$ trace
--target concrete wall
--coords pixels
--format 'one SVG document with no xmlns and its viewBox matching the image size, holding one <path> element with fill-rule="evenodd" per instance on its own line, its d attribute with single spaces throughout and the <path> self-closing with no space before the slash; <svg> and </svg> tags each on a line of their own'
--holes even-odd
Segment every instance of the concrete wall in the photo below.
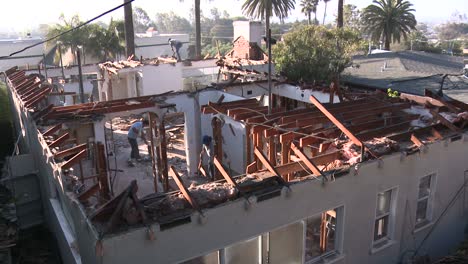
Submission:
<svg viewBox="0 0 468 264">
<path fill-rule="evenodd" d="M 285 97 L 304 102 L 310 103 L 309 97 L 313 94 L 320 102 L 325 103 L 329 103 L 329 94 L 318 91 L 308 90 L 302 90 L 300 87 L 288 84 L 284 84 L 276 85 L 273 82 L 272 89 L 272 94 L 276 94 Z M 237 85 L 225 88 L 225 91 L 229 93 L 247 98 L 259 97 L 263 95 L 268 96 L 268 85 L 266 81 L 261 83 L 247 83 L 244 85 Z M 339 102 L 338 96 L 334 96 L 334 102 Z"/>
<path fill-rule="evenodd" d="M 261 22 L 253 21 L 235 21 L 233 22 L 234 32 L 234 40 L 241 36 L 245 37 L 244 38 L 250 42 L 255 42 L 260 46 L 261 42 L 262 34 L 263 36 L 265 31 L 264 29 Z"/>
<path fill-rule="evenodd" d="M 175 65 L 169 64 L 161 64 L 157 66 L 148 65 L 142 66 L 142 83 L 143 95 L 149 95 L 162 93 L 170 91 L 178 91 L 182 90 L 183 86 L 182 71 L 183 66 L 182 63 L 176 63 Z"/>
<path fill-rule="evenodd" d="M 320 182 L 313 180 L 292 184 L 290 192 L 284 189 L 281 196 L 259 202 L 251 201 L 251 205 L 247 211 L 245 199 L 241 199 L 204 211 L 204 216 L 193 214 L 189 223 L 161 231 L 158 225 L 151 226 L 157 238 L 154 242 L 145 239 L 145 229 L 136 229 L 114 237 L 105 239 L 103 243 L 106 253 L 103 257 L 103 263 L 126 263 L 138 258 L 141 263 L 172 263 L 207 254 L 246 239 L 252 238 L 333 208 L 344 206 L 343 232 L 341 236 L 342 246 L 337 253 L 334 263 L 396 263 L 402 257 L 419 245 L 424 236 L 434 227 L 434 231 L 422 247 L 421 255 L 426 253 L 435 258 L 451 252 L 463 240 L 466 223 L 467 205 L 460 196 L 436 226 L 435 221 L 442 213 L 459 189 L 463 186 L 464 174 L 468 167 L 468 159 L 465 154 L 468 143 L 468 134 L 461 141 L 451 142 L 442 141 L 429 145 L 427 152 L 404 157 L 399 152 L 383 158 L 382 162 L 373 161 L 361 165 L 357 171 L 351 170 L 349 174 L 340 177 L 322 186 Z M 377 193 L 396 187 L 395 209 L 392 226 L 391 241 L 379 250 L 373 250 L 373 238 Z M 414 225 L 419 179 L 431 173 L 436 173 L 435 195 L 433 201 L 433 221 L 425 228 L 414 231 Z"/>
</svg>

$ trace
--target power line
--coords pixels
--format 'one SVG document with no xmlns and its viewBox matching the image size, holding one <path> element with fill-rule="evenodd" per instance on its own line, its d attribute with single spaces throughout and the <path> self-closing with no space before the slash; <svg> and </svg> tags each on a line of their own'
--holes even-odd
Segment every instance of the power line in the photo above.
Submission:
<svg viewBox="0 0 468 264">
<path fill-rule="evenodd" d="M 108 14 L 122 7 L 131 3 L 136 0 L 130 0 L 126 1 L 122 4 L 115 7 L 79 25 L 73 28 L 61 33 L 57 35 L 42 41 L 26 47 L 18 51 L 12 53 L 6 56 L 1 56 L 0 59 L 3 59 L 8 58 L 25 51 L 31 48 L 45 43 L 55 39 L 68 33 L 75 30 L 80 28 L 98 19 L 103 16 Z"/>
</svg>

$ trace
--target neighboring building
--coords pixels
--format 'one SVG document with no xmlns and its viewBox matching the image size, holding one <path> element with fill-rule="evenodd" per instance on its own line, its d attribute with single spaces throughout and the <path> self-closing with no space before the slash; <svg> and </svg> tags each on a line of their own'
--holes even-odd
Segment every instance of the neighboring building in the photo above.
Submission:
<svg viewBox="0 0 468 264">
<path fill-rule="evenodd" d="M 434 92 L 438 93 L 443 82 L 442 92 L 447 95 L 455 99 L 468 103 L 468 79 L 463 76 L 463 58 L 459 57 L 446 55 L 412 51 L 405 51 L 401 52 L 390 52 L 374 54 L 366 56 L 359 56 L 354 58 L 354 66 L 345 70 L 343 80 L 353 87 L 373 87 L 385 90 L 390 89 L 402 92 L 419 95 L 424 95 L 424 90 L 428 89 Z"/>
<path fill-rule="evenodd" d="M 49 98 L 50 85 L 40 83 L 23 71 L 12 68 L 6 72 L 20 154 L 9 158 L 10 180 L 16 181 L 26 175 L 38 180 L 40 191 L 44 220 L 56 236 L 64 263 L 279 263 L 404 263 L 425 256 L 436 259 L 455 249 L 465 237 L 468 208 L 465 197 L 468 166 L 466 151 L 468 144 L 468 105 L 440 99 L 403 94 L 398 98 L 388 98 L 386 94 L 369 90 L 348 90 L 344 96 L 348 100 L 338 103 L 325 88 L 315 87 L 302 88 L 285 84 L 275 85 L 272 114 L 257 96 L 262 96 L 264 82 L 233 83 L 223 86 L 224 92 L 211 88 L 188 92 L 176 92 L 127 98 L 130 94 L 117 98 L 106 96 L 107 101 L 69 106 L 53 106 Z M 124 131 L 119 142 L 114 120 L 143 113 L 149 116 L 150 162 L 138 164 L 136 168 L 126 166 L 127 153 L 119 146 L 127 144 Z M 167 116 L 182 113 L 185 146 L 183 159 L 169 158 Z M 214 182 L 210 178 L 210 167 L 199 163 L 203 135 L 211 136 Z M 119 69 L 113 76 L 123 76 L 125 72 L 146 67 L 175 67 L 171 65 L 136 65 Z M 16 192 L 18 203 L 30 201 L 29 191 Z M 186 166 L 188 173 L 180 173 L 182 165 Z"/>
</svg>

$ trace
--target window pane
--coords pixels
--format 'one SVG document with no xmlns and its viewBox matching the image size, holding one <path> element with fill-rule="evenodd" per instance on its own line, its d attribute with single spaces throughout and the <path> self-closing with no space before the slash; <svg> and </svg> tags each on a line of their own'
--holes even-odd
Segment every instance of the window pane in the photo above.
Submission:
<svg viewBox="0 0 468 264">
<path fill-rule="evenodd" d="M 428 199 L 426 199 L 419 201 L 417 204 L 416 220 L 416 224 L 417 223 L 427 220 L 427 211 Z"/>
<path fill-rule="evenodd" d="M 335 250 L 336 230 L 336 222 L 337 210 L 331 210 L 321 214 L 311 217 L 306 220 L 306 239 L 305 260 L 306 262 L 317 257 L 322 255 L 325 253 Z M 321 248 L 321 241 L 323 246 Z"/>
<path fill-rule="evenodd" d="M 385 192 L 379 193 L 378 194 L 377 210 L 376 212 L 377 216 L 388 213 L 390 212 L 391 194 L 392 190 L 390 190 Z"/>
<path fill-rule="evenodd" d="M 303 255 L 304 227 L 302 220 L 301 221 L 271 232 L 270 231 L 269 238 L 269 264 L 281 264 L 285 263 L 292 264 L 301 264 Z"/>
<path fill-rule="evenodd" d="M 225 259 L 227 264 L 243 263 L 250 264 L 256 264 L 260 263 L 259 250 L 259 237 L 257 237 L 246 241 L 240 242 L 225 248 Z"/>
<path fill-rule="evenodd" d="M 387 236 L 388 232 L 388 223 L 389 217 L 388 215 L 380 218 L 379 218 L 375 221 L 374 234 L 374 240 L 378 240 Z"/>
<path fill-rule="evenodd" d="M 431 175 L 421 178 L 419 186 L 419 193 L 418 198 L 422 198 L 427 196 L 430 194 L 431 182 Z"/>
<path fill-rule="evenodd" d="M 182 264 L 218 264 L 218 250 L 207 255 L 195 258 L 188 261 L 183 262 Z"/>
</svg>

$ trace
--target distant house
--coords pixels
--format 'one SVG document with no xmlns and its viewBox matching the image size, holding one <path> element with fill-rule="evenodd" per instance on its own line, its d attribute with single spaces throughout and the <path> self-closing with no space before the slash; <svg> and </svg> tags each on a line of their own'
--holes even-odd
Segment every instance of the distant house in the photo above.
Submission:
<svg viewBox="0 0 468 264">
<path fill-rule="evenodd" d="M 401 92 L 419 95 L 424 95 L 424 90 L 428 89 L 434 92 L 440 92 L 441 87 L 443 94 L 464 102 L 468 102 L 468 79 L 463 76 L 463 71 L 464 65 L 462 57 L 453 56 L 415 51 L 404 51 L 402 52 L 392 52 L 373 54 L 366 56 L 356 56 L 354 59 L 354 66 L 345 70 L 343 80 L 349 85 L 355 87 L 373 87 L 384 90 L 390 88 Z"/>
</svg>

